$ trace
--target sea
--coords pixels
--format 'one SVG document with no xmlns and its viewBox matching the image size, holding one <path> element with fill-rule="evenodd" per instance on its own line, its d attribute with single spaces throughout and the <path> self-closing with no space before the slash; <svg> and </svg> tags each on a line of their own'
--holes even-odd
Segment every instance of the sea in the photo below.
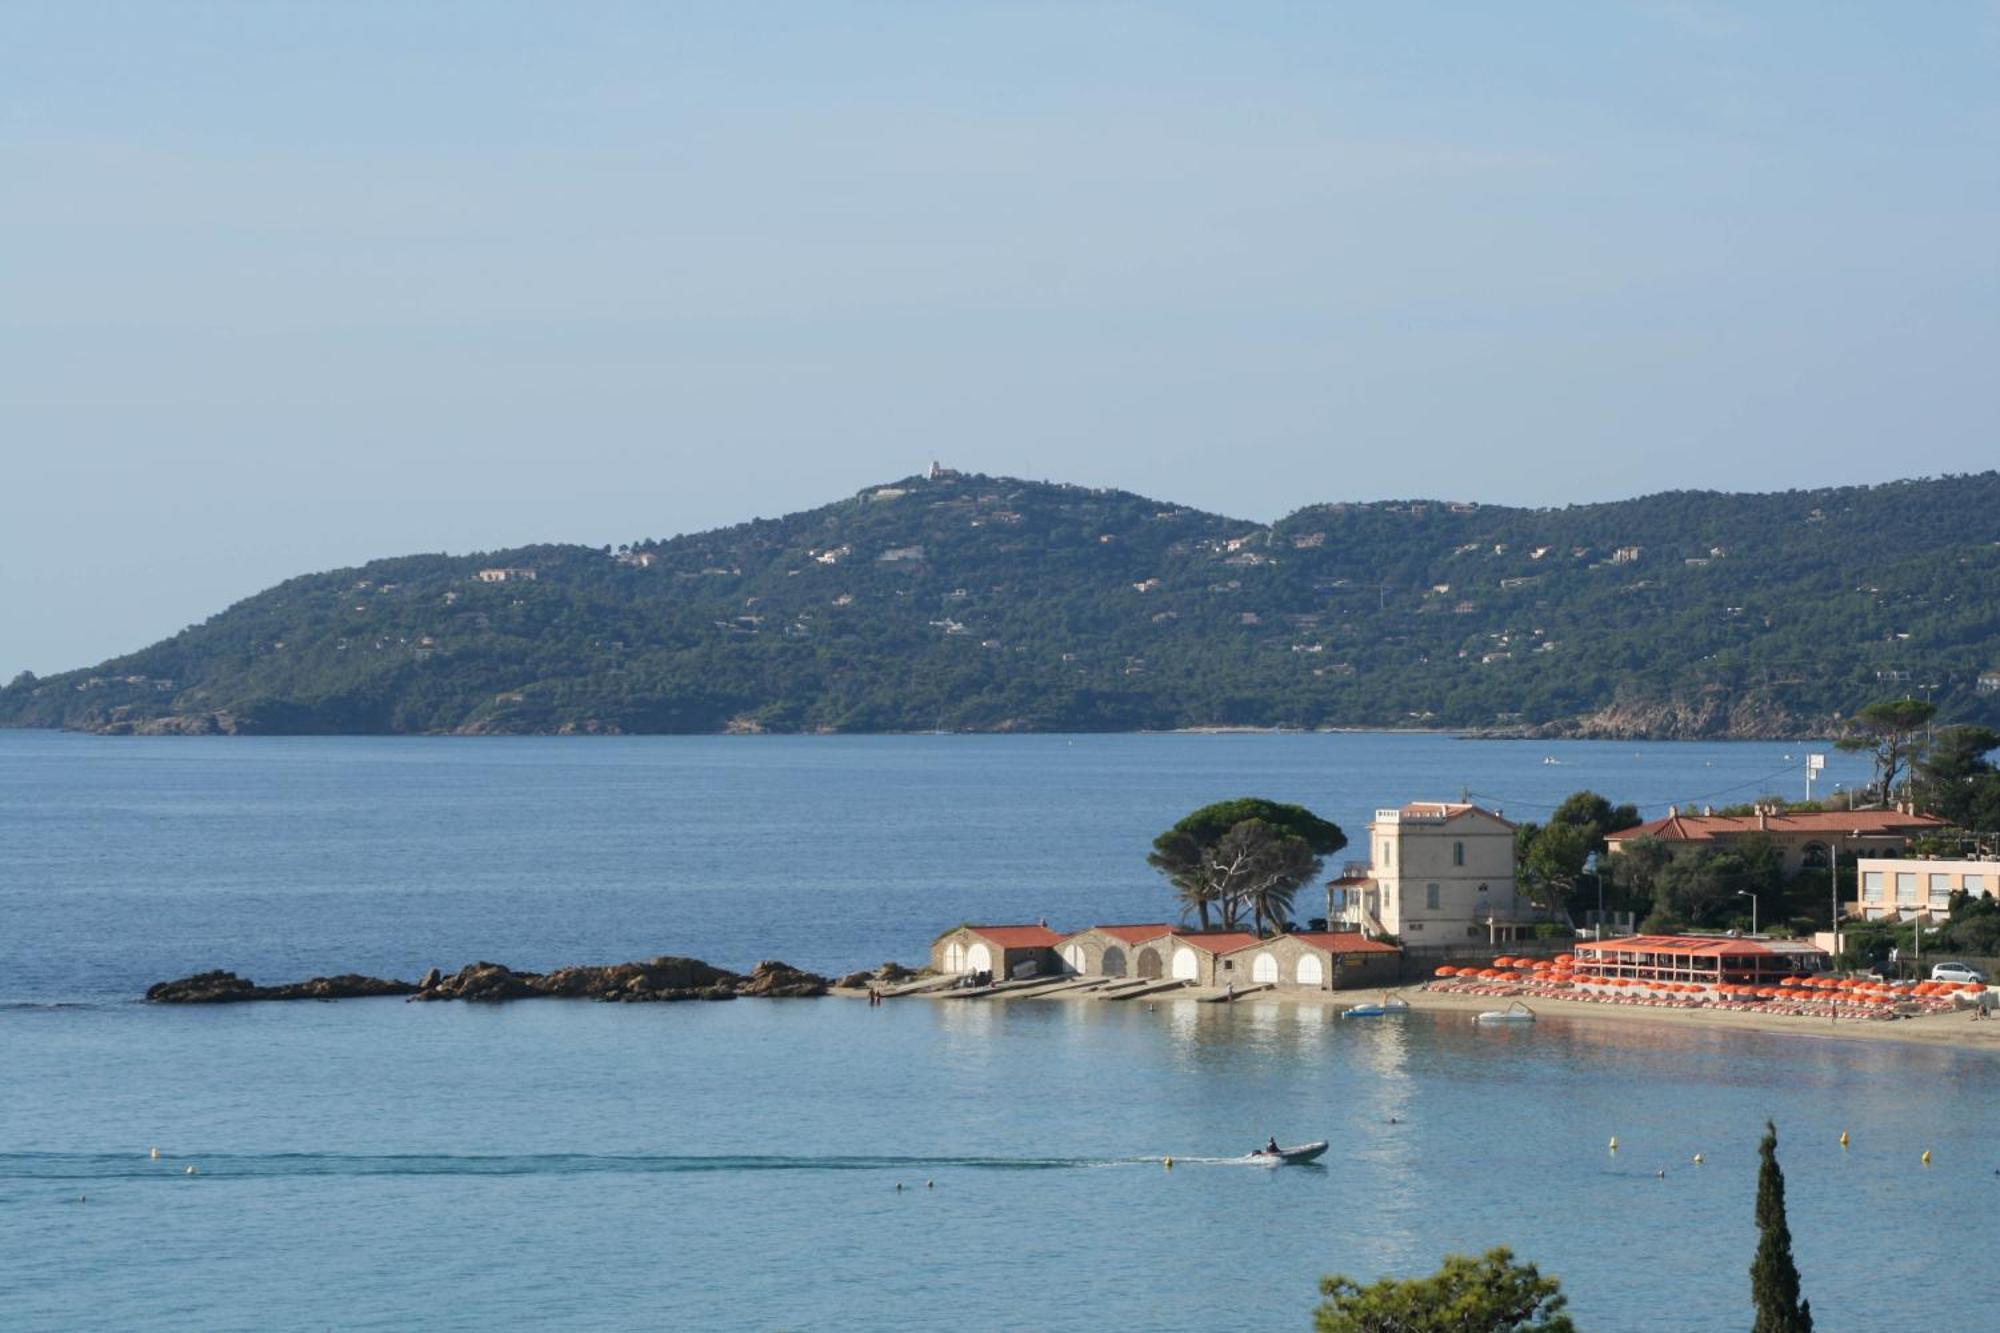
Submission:
<svg viewBox="0 0 2000 1333">
<path fill-rule="evenodd" d="M 1803 792 L 1807 743 L 1497 742 L 1411 734 L 637 738 L 124 738 L 0 731 L 0 1329 L 337 1329 L 1308 1328 L 1322 1275 L 1408 1276 L 1501 1244 L 1560 1279 L 1584 1330 L 1746 1327 L 1759 1135 L 1777 1125 L 1796 1257 L 1821 1331 L 1991 1326 L 2000 1058 L 1928 1045 L 1559 1020 L 1486 1031 L 1453 1013 L 1361 1022 L 1286 1004 L 749 1001 L 633 1006 L 545 1000 L 490 1008 L 384 1000 L 170 1009 L 138 1002 L 148 983 L 218 966 L 270 983 L 343 970 L 404 977 L 484 959 L 530 968 L 684 953 L 739 970 L 768 957 L 829 973 L 924 957 L 930 938 L 958 921 L 1141 922 L 1171 913 L 1169 890 L 1143 863 L 1151 836 L 1200 803 L 1248 793 L 1307 804 L 1357 840 L 1374 807 L 1464 796 L 1529 820 L 1585 787 L 1645 811 Z M 1268 1170 L 1239 1160 L 1268 1136 L 1333 1141 L 1323 1164 Z M 1821 790 L 1864 779 L 1859 760 L 1831 752 Z"/>
</svg>

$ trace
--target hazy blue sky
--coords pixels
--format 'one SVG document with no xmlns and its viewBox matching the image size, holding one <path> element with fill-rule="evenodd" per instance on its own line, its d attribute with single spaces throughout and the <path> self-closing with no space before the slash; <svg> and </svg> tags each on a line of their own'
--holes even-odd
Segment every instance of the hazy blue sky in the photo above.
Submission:
<svg viewBox="0 0 2000 1333">
<path fill-rule="evenodd" d="M 927 464 L 1113 485 L 1261 519 L 1312 500 L 1427 495 L 1551 505 L 1680 487 L 1768 489 L 1987 468 L 2000 458 L 2000 7 L 1992 3 L 1146 4 L 1043 3 L 215 4 L 11 0 L 0 45 L 0 672 L 62 669 L 143 645 L 288 575 L 396 553 L 659 536 L 816 504 Z"/>
</svg>

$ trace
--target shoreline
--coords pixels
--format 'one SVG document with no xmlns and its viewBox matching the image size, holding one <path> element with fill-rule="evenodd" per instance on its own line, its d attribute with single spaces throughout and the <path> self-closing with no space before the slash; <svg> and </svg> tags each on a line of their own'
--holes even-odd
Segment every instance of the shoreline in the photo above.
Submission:
<svg viewBox="0 0 2000 1333">
<path fill-rule="evenodd" d="M 1814 1040 L 1892 1041 L 2000 1055 L 2000 1021 L 1972 1021 L 1967 1010 L 1891 1020 L 1855 1019 L 1827 1020 L 1786 1015 L 1706 1009 L 1647 1009 L 1571 1000 L 1538 998 L 1526 1001 L 1539 1017 L 1556 1017 L 1635 1028 L 1660 1025 L 1716 1031 L 1754 1032 Z M 1380 988 L 1337 992 L 1282 990 L 1254 991 L 1240 996 L 1234 1003 L 1339 1010 L 1371 1002 L 1384 993 Z M 1431 992 L 1415 985 L 1385 992 L 1408 1003 L 1414 1012 L 1469 1015 L 1506 1006 L 1508 1002 L 1492 997 Z M 1090 1002 L 1095 998 L 1090 991 L 1072 991 L 1049 994 L 993 995 L 981 998 L 1006 1002 Z M 1148 997 L 1141 1002 L 1151 1005 L 1213 1002 L 1217 992 L 1206 989 L 1191 989 Z M 947 992 L 933 992 L 904 998 L 940 1000 Z"/>
</svg>

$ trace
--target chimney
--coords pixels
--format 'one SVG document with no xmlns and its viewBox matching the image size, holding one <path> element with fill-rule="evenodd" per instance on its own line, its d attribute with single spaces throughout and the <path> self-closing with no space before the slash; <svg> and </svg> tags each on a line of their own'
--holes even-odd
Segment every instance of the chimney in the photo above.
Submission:
<svg viewBox="0 0 2000 1333">
<path fill-rule="evenodd" d="M 1674 818 L 1678 816 L 1678 809 L 1676 805 L 1670 805 L 1668 818 Z"/>
<path fill-rule="evenodd" d="M 1702 813 L 1706 817 L 1713 816 L 1714 813 L 1712 804 L 1704 804 Z"/>
<path fill-rule="evenodd" d="M 1768 814 L 1767 807 L 1760 804 L 1757 808 L 1758 827 L 1760 831 L 1768 829 Z"/>
</svg>

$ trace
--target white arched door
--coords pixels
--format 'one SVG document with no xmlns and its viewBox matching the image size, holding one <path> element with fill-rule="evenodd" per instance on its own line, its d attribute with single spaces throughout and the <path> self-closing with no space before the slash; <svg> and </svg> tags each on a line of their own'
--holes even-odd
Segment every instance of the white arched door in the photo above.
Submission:
<svg viewBox="0 0 2000 1333">
<path fill-rule="evenodd" d="M 1307 953 L 1299 959 L 1296 970 L 1296 982 L 1302 986 L 1318 987 L 1324 984 L 1324 972 L 1322 962 L 1318 955 Z"/>
<path fill-rule="evenodd" d="M 962 940 L 954 940 L 946 945 L 943 956 L 943 970 L 949 974 L 955 974 L 967 971 L 965 946 Z"/>
<path fill-rule="evenodd" d="M 974 972 L 992 971 L 993 965 L 991 953 L 985 942 L 975 942 L 968 948 L 966 958 L 968 970 Z"/>
<path fill-rule="evenodd" d="M 1080 974 L 1085 970 L 1085 955 L 1081 945 L 1072 943 L 1065 946 L 1062 952 L 1063 957 L 1068 969 L 1071 973 Z"/>
<path fill-rule="evenodd" d="M 1266 951 L 1258 954 L 1253 961 L 1252 972 L 1252 982 L 1258 984 L 1274 984 L 1278 981 L 1279 973 L 1278 963 L 1274 956 Z"/>
<path fill-rule="evenodd" d="M 1181 948 L 1174 952 L 1172 960 L 1171 974 L 1173 978 L 1192 981 L 1198 978 L 1198 961 L 1193 949 Z"/>
</svg>

